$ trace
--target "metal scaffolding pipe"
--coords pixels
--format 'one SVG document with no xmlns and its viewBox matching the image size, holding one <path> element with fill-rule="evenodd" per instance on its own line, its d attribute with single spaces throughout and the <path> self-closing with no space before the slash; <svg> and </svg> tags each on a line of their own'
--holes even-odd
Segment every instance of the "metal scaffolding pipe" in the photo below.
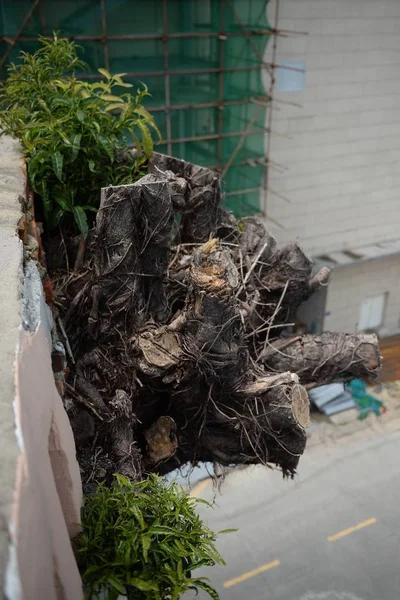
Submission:
<svg viewBox="0 0 400 600">
<path fill-rule="evenodd" d="M 152 40 L 161 42 L 163 47 L 163 68 L 156 71 L 131 71 L 125 75 L 130 78 L 153 77 L 164 77 L 165 103 L 148 108 L 152 112 L 164 112 L 166 116 L 166 139 L 160 143 L 166 144 L 168 153 L 172 154 L 173 144 L 202 142 L 218 140 L 217 163 L 212 168 L 225 175 L 232 165 L 239 166 L 265 165 L 265 175 L 263 184 L 256 187 L 248 187 L 228 192 L 226 196 L 235 196 L 265 190 L 289 202 L 289 199 L 270 189 L 268 183 L 268 169 L 275 169 L 282 173 L 286 168 L 270 159 L 272 134 L 287 137 L 284 133 L 273 131 L 272 124 L 273 113 L 272 104 L 302 106 L 297 103 L 273 97 L 276 68 L 303 73 L 304 69 L 277 63 L 277 38 L 295 35 L 307 35 L 307 32 L 278 28 L 279 20 L 279 0 L 275 0 L 275 13 L 274 26 L 265 28 L 248 27 L 242 21 L 236 10 L 232 0 L 220 0 L 220 23 L 216 31 L 200 31 L 170 32 L 168 26 L 168 0 L 162 0 L 162 30 L 153 33 L 121 34 L 107 34 L 107 9 L 106 0 L 98 0 L 101 17 L 101 34 L 91 35 L 73 35 L 68 37 L 72 40 L 98 42 L 103 45 L 105 68 L 110 71 L 110 61 L 109 44 L 115 41 L 134 41 Z M 182 39 L 218 39 L 218 66 L 205 66 L 201 68 L 174 69 L 171 65 L 171 48 L 168 41 Z M 172 110 L 213 108 L 218 110 L 217 129 L 216 133 L 176 137 L 172 138 Z M 258 72 L 262 69 L 266 69 L 271 77 L 268 93 L 260 96 L 249 96 L 232 100 L 224 99 L 225 87 L 224 74 Z M 183 102 L 171 103 L 171 76 L 216 75 L 215 80 L 209 81 L 210 92 L 215 89 L 215 100 L 200 102 Z M 34 0 L 26 14 L 15 36 L 1 35 L 0 40 L 6 42 L 9 46 L 0 61 L 1 67 L 18 41 L 36 41 L 39 36 L 21 35 L 37 7 L 39 9 L 42 34 L 46 35 L 45 0 Z M 253 53 L 245 58 L 241 55 L 242 65 L 231 67 L 227 66 L 226 42 L 228 38 L 245 37 Z M 268 133 L 266 155 L 256 156 L 235 162 L 236 157 L 248 136 L 261 135 Z M 241 112 L 241 120 L 248 125 L 239 131 L 225 131 L 224 110 L 230 106 L 245 106 L 251 104 L 256 104 L 252 116 Z M 268 62 L 255 42 L 255 38 L 273 36 L 272 61 Z M 238 31 L 226 31 L 226 6 L 230 7 Z M 223 156 L 223 139 L 240 138 L 234 144 L 229 158 Z M 262 108 L 268 108 L 267 125 L 263 127 L 254 125 Z M 79 76 L 83 79 L 93 80 L 101 79 L 102 75 L 95 73 Z"/>
</svg>

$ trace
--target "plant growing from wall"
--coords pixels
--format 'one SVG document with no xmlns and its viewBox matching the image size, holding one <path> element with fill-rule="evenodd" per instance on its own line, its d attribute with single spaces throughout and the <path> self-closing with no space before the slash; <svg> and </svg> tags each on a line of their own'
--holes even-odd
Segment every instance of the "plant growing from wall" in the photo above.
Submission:
<svg viewBox="0 0 400 600">
<path fill-rule="evenodd" d="M 199 567 L 225 563 L 215 547 L 216 535 L 205 526 L 195 511 L 196 502 L 205 501 L 191 498 L 176 484 L 168 484 L 160 477 L 153 475 L 144 481 L 133 483 L 121 475 L 117 475 L 111 489 L 101 484 L 94 495 L 86 498 L 82 513 L 83 530 L 77 539 L 77 555 L 88 600 L 103 597 L 114 600 L 121 594 L 136 600 L 178 600 L 184 591 L 201 589 L 217 600 L 218 595 L 205 578 L 192 577 L 192 572 Z"/>
<path fill-rule="evenodd" d="M 101 187 L 135 182 L 141 174 L 141 167 L 153 150 L 153 134 L 160 135 L 152 117 L 144 107 L 143 102 L 148 93 L 144 85 L 134 93 L 115 95 L 115 88 L 132 88 L 123 79 L 124 74 L 111 75 L 104 69 L 98 70 L 105 79 L 91 83 L 77 79 L 74 71 L 87 68 L 86 64 L 79 59 L 76 44 L 54 34 L 54 39 L 40 38 L 41 48 L 32 55 L 21 52 L 21 63 L 9 66 L 7 79 L 0 89 L 0 128 L 3 134 L 10 134 L 20 139 L 27 161 L 30 186 L 42 198 L 46 222 L 50 228 L 57 226 L 65 216 L 72 216 L 81 234 L 86 237 L 88 230 L 88 214 L 98 208 Z M 139 156 L 133 160 L 118 162 L 118 157 L 127 151 L 127 138 L 130 134 L 139 152 Z"/>
</svg>

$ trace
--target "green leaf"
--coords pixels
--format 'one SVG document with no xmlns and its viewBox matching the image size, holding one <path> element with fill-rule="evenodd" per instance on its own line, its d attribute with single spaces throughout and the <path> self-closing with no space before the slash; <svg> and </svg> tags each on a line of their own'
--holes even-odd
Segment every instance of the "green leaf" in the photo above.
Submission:
<svg viewBox="0 0 400 600">
<path fill-rule="evenodd" d="M 141 538 L 142 548 L 144 561 L 147 562 L 148 558 L 148 552 L 150 548 L 151 544 L 151 537 L 147 535 L 143 535 Z"/>
<path fill-rule="evenodd" d="M 129 129 L 129 131 L 131 134 L 135 144 L 135 146 L 138 152 L 142 152 L 142 147 L 141 143 L 134 130 L 135 129 Z"/>
<path fill-rule="evenodd" d="M 99 72 L 105 77 L 109 80 L 111 79 L 111 75 L 107 70 L 103 68 L 99 68 L 98 71 Z"/>
<path fill-rule="evenodd" d="M 161 141 L 162 137 L 162 136 L 160 131 L 152 119 L 150 122 L 149 120 L 149 125 L 156 133 L 159 141 Z"/>
<path fill-rule="evenodd" d="M 71 160 L 72 162 L 76 159 L 80 149 L 80 145 L 82 137 L 82 134 L 76 134 L 73 139 L 72 144 L 72 153 Z"/>
<path fill-rule="evenodd" d="M 132 88 L 133 86 L 133 84 L 128 83 L 120 81 L 119 82 L 118 80 L 117 85 L 125 88 Z"/>
<path fill-rule="evenodd" d="M 209 559 L 207 559 L 203 558 L 205 559 L 201 559 L 188 564 L 188 569 L 191 571 L 202 567 L 203 566 L 208 566 L 210 563 Z"/>
<path fill-rule="evenodd" d="M 113 161 L 114 163 L 114 152 L 110 142 L 104 135 L 100 134 L 98 134 L 98 140 L 103 148 L 105 149 L 112 163 Z"/>
<path fill-rule="evenodd" d="M 179 560 L 177 566 L 177 571 L 178 577 L 180 580 L 183 579 L 183 569 L 182 560 Z"/>
<path fill-rule="evenodd" d="M 154 582 L 135 577 L 129 579 L 129 585 L 133 586 L 140 590 L 141 591 L 145 592 L 152 591 L 158 592 L 160 590 L 159 589 L 158 585 Z"/>
<path fill-rule="evenodd" d="M 125 476 L 121 474 L 117 473 L 116 472 L 115 477 L 120 487 L 129 489 L 131 487 L 131 483 L 129 479 Z"/>
<path fill-rule="evenodd" d="M 59 224 L 65 212 L 61 207 L 55 207 L 57 208 L 53 209 L 48 219 L 49 222 L 51 227 L 57 227 Z"/>
<path fill-rule="evenodd" d="M 186 552 L 186 549 L 182 543 L 177 539 L 176 538 L 175 543 L 178 548 L 182 553 L 184 556 Z"/>
<path fill-rule="evenodd" d="M 144 519 L 142 513 L 138 507 L 134 504 L 132 504 L 131 509 L 132 514 L 133 514 L 139 523 L 142 530 L 144 530 L 146 527 Z"/>
<path fill-rule="evenodd" d="M 44 100 L 40 98 L 38 101 L 39 106 L 43 109 L 44 109 L 47 114 L 51 115 L 51 112 L 49 108 Z"/>
<path fill-rule="evenodd" d="M 72 206 L 71 200 L 66 196 L 68 195 L 61 195 L 60 193 L 56 193 L 55 192 L 54 197 L 58 205 L 66 212 L 72 212 L 73 207 Z"/>
<path fill-rule="evenodd" d="M 53 97 L 51 102 L 52 106 L 53 107 L 61 105 L 68 106 L 68 107 L 72 105 L 72 101 L 70 98 L 66 98 L 61 96 L 56 96 L 54 97 Z M 66 89 L 68 88 L 63 88 Z"/>
<path fill-rule="evenodd" d="M 63 156 L 60 151 L 55 151 L 52 157 L 52 163 L 54 171 L 57 177 L 61 182 L 63 181 L 62 177 L 63 165 Z"/>
<path fill-rule="evenodd" d="M 94 564 L 84 571 L 84 577 L 86 580 L 88 576 L 98 572 L 104 569 L 104 566 L 102 565 Z"/>
<path fill-rule="evenodd" d="M 67 146 L 71 146 L 71 142 L 62 130 L 60 130 L 59 133 L 60 136 L 64 142 Z"/>
<path fill-rule="evenodd" d="M 143 86 L 143 90 L 139 90 L 140 93 L 146 95 L 148 95 L 148 89 L 145 83 L 141 81 L 138 82 Z"/>
<path fill-rule="evenodd" d="M 69 83 L 65 81 L 60 80 L 56 80 L 52 83 L 58 87 L 63 90 L 67 90 L 69 86 Z"/>
<path fill-rule="evenodd" d="M 151 526 L 149 531 L 153 534 L 175 534 L 175 529 L 171 527 L 166 526 L 154 525 L 155 526 Z"/>
<path fill-rule="evenodd" d="M 153 120 L 153 118 L 151 114 L 141 105 L 140 105 L 136 107 L 134 112 L 140 115 L 141 116 L 145 117 L 146 120 L 151 121 Z"/>
<path fill-rule="evenodd" d="M 89 160 L 88 162 L 89 170 L 93 173 L 97 172 L 96 171 L 96 166 L 94 161 L 93 160 Z"/>
<path fill-rule="evenodd" d="M 224 560 L 221 555 L 215 547 L 208 547 L 206 553 L 214 562 L 218 564 L 224 565 L 226 564 Z"/>
<path fill-rule="evenodd" d="M 73 216 L 79 230 L 82 235 L 83 239 L 86 239 L 88 234 L 88 226 L 87 219 L 85 211 L 81 206 L 77 205 L 72 207 Z"/>
<path fill-rule="evenodd" d="M 42 179 L 39 193 L 41 195 L 46 215 L 49 215 L 51 210 L 52 210 L 52 202 L 50 198 L 49 192 L 46 181 Z"/>
<path fill-rule="evenodd" d="M 213 600 L 220 600 L 220 597 L 217 591 L 209 584 L 202 580 L 198 578 L 197 579 L 193 579 L 191 583 L 193 584 L 193 586 L 201 589 L 207 593 L 212 599 Z"/>
<path fill-rule="evenodd" d="M 78 110 L 76 114 L 79 122 L 83 123 L 85 119 L 85 111 L 81 110 Z"/>
<path fill-rule="evenodd" d="M 138 127 L 141 133 L 142 139 L 142 145 L 145 153 L 148 158 L 150 158 L 153 152 L 153 143 L 151 135 L 149 130 L 147 126 L 140 119 L 137 124 Z"/>
<path fill-rule="evenodd" d="M 119 592 L 115 589 L 114 588 L 110 589 L 108 585 L 107 594 L 107 600 L 117 600 L 121 597 L 120 596 Z M 97 595 L 96 598 L 100 598 L 101 597 Z"/>
<path fill-rule="evenodd" d="M 103 100 L 104 100 L 112 102 L 116 102 L 123 103 L 123 100 L 118 96 L 110 94 L 104 94 L 101 96 Z"/>
<path fill-rule="evenodd" d="M 109 90 L 110 86 L 110 84 L 103 81 L 99 81 L 91 84 L 88 84 L 88 87 L 92 93 L 98 90 L 105 90 L 103 91 Z"/>
<path fill-rule="evenodd" d="M 125 105 L 123 102 L 121 102 L 117 103 L 109 104 L 105 109 L 105 111 L 110 111 L 116 109 L 123 109 Z"/>
<path fill-rule="evenodd" d="M 81 105 L 85 107 L 93 107 L 93 105 L 98 105 L 99 99 L 98 97 L 94 96 L 93 96 L 89 94 L 88 97 L 85 98 L 81 100 Z"/>
<path fill-rule="evenodd" d="M 112 585 L 120 594 L 126 595 L 126 589 L 115 577 L 108 575 L 107 579 L 108 583 Z"/>
<path fill-rule="evenodd" d="M 201 498 L 190 498 L 192 502 L 193 501 L 197 504 L 203 504 L 211 508 L 212 508 L 212 504 L 208 501 L 205 500 Z"/>
<path fill-rule="evenodd" d="M 236 528 L 227 528 L 229 529 L 224 529 L 217 532 L 218 536 L 220 534 L 227 534 L 236 532 L 239 530 Z"/>
</svg>

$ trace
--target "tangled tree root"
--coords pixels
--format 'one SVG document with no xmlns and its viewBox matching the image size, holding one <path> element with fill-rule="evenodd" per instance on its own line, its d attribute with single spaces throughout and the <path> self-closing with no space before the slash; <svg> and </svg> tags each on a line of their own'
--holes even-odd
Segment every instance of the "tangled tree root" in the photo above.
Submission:
<svg viewBox="0 0 400 600">
<path fill-rule="evenodd" d="M 93 235 L 82 270 L 63 281 L 64 323 L 77 364 L 72 365 L 65 397 L 79 446 L 79 454 L 85 480 L 91 482 L 109 478 L 118 470 L 134 480 L 151 471 L 165 473 L 188 462 L 213 461 L 223 465 L 260 463 L 277 465 L 285 475 L 293 475 L 305 446 L 309 407 L 306 387 L 357 377 L 374 377 L 381 364 L 376 337 L 326 333 L 319 336 L 282 337 L 285 326 L 292 321 L 300 304 L 329 279 L 327 268 L 312 277 L 312 261 L 295 242 L 280 249 L 259 219 L 250 216 L 238 222 L 221 208 L 219 180 L 212 171 L 156 154 L 149 166 L 149 173 L 135 184 L 104 189 Z M 86 418 L 76 418 L 83 409 Z"/>
</svg>

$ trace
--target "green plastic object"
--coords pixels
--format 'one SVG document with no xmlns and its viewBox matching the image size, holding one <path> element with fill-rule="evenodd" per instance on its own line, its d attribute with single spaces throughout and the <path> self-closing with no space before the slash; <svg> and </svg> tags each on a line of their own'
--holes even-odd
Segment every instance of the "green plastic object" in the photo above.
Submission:
<svg viewBox="0 0 400 600">
<path fill-rule="evenodd" d="M 378 416 L 386 412 L 386 409 L 383 402 L 372 396 L 366 393 L 366 383 L 359 379 L 354 379 L 347 385 L 348 389 L 351 394 L 354 401 L 360 412 L 358 418 L 361 420 L 366 418 L 371 412 Z"/>
<path fill-rule="evenodd" d="M 90 72 L 79 75 L 96 76 L 98 67 L 106 67 L 113 73 L 127 72 L 126 81 L 138 85 L 144 81 L 152 95 L 146 106 L 155 112 L 156 121 L 166 142 L 157 147 L 158 151 L 223 172 L 230 165 L 224 177 L 227 207 L 238 216 L 260 213 L 260 190 L 265 178 L 266 112 L 265 99 L 267 92 L 262 82 L 261 69 L 266 47 L 271 35 L 266 12 L 267 0 L 58 0 L 42 0 L 34 10 L 5 62 L 17 61 L 21 50 L 32 52 L 38 47 L 34 38 L 43 34 L 50 35 L 55 30 L 66 36 L 74 36 L 83 50 L 83 59 L 90 64 Z M 25 17 L 32 7 L 32 0 L 9 1 L 0 0 L 0 57 L 11 48 L 4 38 L 11 39 L 18 34 Z M 7 75 L 3 64 L 1 79 Z"/>
</svg>

